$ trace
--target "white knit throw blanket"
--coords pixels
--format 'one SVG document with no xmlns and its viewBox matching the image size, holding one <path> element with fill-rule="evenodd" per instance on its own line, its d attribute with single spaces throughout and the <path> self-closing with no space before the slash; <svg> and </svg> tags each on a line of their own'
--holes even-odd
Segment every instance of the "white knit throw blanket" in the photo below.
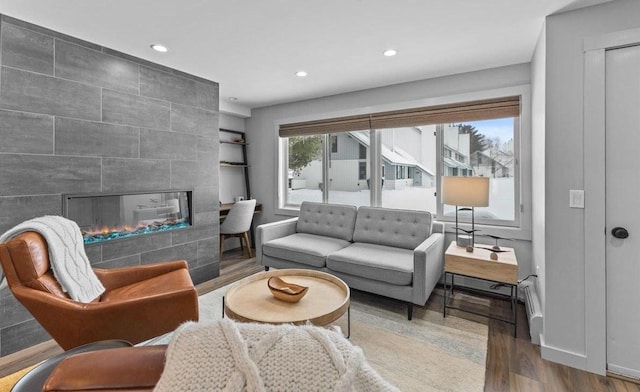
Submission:
<svg viewBox="0 0 640 392">
<path fill-rule="evenodd" d="M 238 323 L 224 319 L 219 321 L 204 323 L 187 322 L 175 331 L 167 350 L 164 370 L 154 392 L 196 391 L 207 392 L 211 391 L 246 392 L 271 391 L 368 391 L 399 391 L 383 379 L 366 361 L 361 349 L 353 345 L 339 333 L 321 327 Z"/>
<path fill-rule="evenodd" d="M 0 236 L 0 242 L 4 242 L 17 235 L 26 231 L 34 231 L 40 233 L 47 242 L 51 267 L 55 276 L 62 288 L 73 300 L 85 303 L 91 302 L 106 290 L 92 269 L 84 248 L 83 238 L 80 229 L 75 222 L 60 216 L 44 216 L 26 221 L 17 225 Z M 5 284 L 4 274 L 2 274 L 0 288 Z"/>
</svg>

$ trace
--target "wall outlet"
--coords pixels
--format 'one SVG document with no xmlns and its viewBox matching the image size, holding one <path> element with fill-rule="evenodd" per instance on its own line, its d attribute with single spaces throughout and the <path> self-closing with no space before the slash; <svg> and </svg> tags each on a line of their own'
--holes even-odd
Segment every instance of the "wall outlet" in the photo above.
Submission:
<svg viewBox="0 0 640 392">
<path fill-rule="evenodd" d="M 570 190 L 570 202 L 569 204 L 570 208 L 584 208 L 584 190 Z"/>
</svg>

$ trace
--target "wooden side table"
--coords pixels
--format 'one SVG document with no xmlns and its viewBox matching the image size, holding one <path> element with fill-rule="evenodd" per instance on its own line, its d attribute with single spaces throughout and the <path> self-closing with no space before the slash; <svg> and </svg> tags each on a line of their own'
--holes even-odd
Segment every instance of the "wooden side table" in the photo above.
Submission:
<svg viewBox="0 0 640 392">
<path fill-rule="evenodd" d="M 514 338 L 517 331 L 517 278 L 518 266 L 514 248 L 500 247 L 507 252 L 497 253 L 497 260 L 491 260 L 491 251 L 483 249 L 475 248 L 473 252 L 467 252 L 465 247 L 458 247 L 454 240 L 445 252 L 444 281 L 444 303 L 443 314 L 445 318 L 447 309 L 455 309 L 502 321 L 509 323 L 514 325 Z M 454 289 L 454 280 L 456 275 L 502 284 L 510 288 L 510 299 L 512 310 L 512 319 L 506 319 L 454 306 L 449 304 Z M 449 276 L 451 283 L 450 290 L 448 286 Z"/>
</svg>

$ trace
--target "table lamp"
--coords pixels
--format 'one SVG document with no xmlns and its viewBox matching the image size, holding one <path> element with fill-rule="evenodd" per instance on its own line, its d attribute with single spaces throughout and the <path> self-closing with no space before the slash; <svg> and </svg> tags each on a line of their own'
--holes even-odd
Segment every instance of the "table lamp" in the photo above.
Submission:
<svg viewBox="0 0 640 392">
<path fill-rule="evenodd" d="M 442 184 L 443 200 L 443 204 L 456 205 L 456 224 L 455 228 L 456 232 L 456 243 L 460 246 L 466 246 L 466 252 L 473 252 L 475 240 L 475 232 L 474 207 L 487 207 L 489 204 L 489 177 L 483 177 L 444 176 Z M 465 230 L 458 227 L 458 211 L 467 211 L 471 210 L 471 230 Z M 468 235 L 466 243 L 461 243 L 459 231 L 464 231 Z M 464 208 L 457 208 L 460 206 Z"/>
</svg>

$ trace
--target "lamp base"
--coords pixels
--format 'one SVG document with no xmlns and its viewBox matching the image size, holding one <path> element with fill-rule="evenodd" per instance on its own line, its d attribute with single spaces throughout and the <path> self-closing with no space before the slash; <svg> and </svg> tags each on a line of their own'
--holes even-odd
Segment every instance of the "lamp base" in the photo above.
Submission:
<svg viewBox="0 0 640 392">
<path fill-rule="evenodd" d="M 469 248 L 469 247 L 473 248 L 472 237 L 469 235 L 458 235 L 456 239 L 457 243 L 457 246 L 462 247 Z"/>
</svg>

